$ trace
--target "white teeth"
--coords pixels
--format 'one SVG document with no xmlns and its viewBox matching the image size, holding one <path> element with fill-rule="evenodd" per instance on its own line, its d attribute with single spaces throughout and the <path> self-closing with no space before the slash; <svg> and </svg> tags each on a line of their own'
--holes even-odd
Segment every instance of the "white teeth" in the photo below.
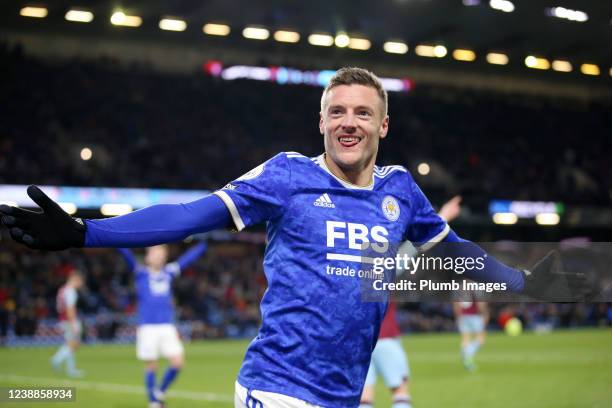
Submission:
<svg viewBox="0 0 612 408">
<path fill-rule="evenodd" d="M 338 139 L 342 142 L 349 142 L 360 141 L 360 138 L 356 137 L 341 137 Z"/>
</svg>

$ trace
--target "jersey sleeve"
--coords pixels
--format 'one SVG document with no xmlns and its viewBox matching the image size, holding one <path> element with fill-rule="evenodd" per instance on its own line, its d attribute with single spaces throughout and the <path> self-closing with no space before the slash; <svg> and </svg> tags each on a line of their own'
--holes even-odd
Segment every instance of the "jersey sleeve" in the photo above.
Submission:
<svg viewBox="0 0 612 408">
<path fill-rule="evenodd" d="M 277 218 L 281 216 L 290 197 L 291 173 L 289 161 L 285 153 L 281 153 L 258 166 L 214 193 L 222 200 L 228 208 L 236 228 L 239 232 L 246 227 Z"/>
<path fill-rule="evenodd" d="M 409 190 L 408 188 L 409 199 L 412 204 L 411 208 L 412 214 L 410 218 L 410 224 L 407 226 L 405 239 L 417 244 L 421 251 L 425 251 L 444 239 L 448 235 L 450 228 L 446 222 L 437 213 L 427 198 L 411 176 L 408 174 L 409 180 Z"/>
<path fill-rule="evenodd" d="M 130 272 L 136 272 L 137 264 L 136 258 L 132 252 L 132 251 L 126 248 L 118 248 L 118 252 L 123 258 Z"/>
<path fill-rule="evenodd" d="M 181 268 L 178 262 L 170 262 L 172 263 L 168 263 L 164 268 L 164 271 L 173 279 L 177 277 L 181 274 Z"/>
</svg>

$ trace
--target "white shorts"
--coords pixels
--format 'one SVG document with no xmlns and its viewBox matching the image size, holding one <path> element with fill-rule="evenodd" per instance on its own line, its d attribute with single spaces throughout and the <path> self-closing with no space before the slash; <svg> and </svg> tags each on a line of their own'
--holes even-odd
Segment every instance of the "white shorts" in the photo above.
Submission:
<svg viewBox="0 0 612 408">
<path fill-rule="evenodd" d="M 457 322 L 458 328 L 460 333 L 479 333 L 484 332 L 485 327 L 484 326 L 484 321 L 481 315 L 464 315 L 459 317 Z"/>
<path fill-rule="evenodd" d="M 169 358 L 179 356 L 184 354 L 184 348 L 179 338 L 177 330 L 175 326 L 171 324 L 146 324 L 138 327 L 137 332 L 137 356 L 139 360 L 150 361 L 158 360 L 160 357 Z"/>
<path fill-rule="evenodd" d="M 68 321 L 60 321 L 60 325 L 65 341 L 73 341 L 75 340 L 80 341 L 82 333 L 82 326 L 81 322 L 77 320 L 76 324 L 74 325 Z"/>
<path fill-rule="evenodd" d="M 235 390 L 234 407 L 237 408 L 321 408 L 315 405 L 296 398 L 277 393 L 260 391 L 258 390 L 248 390 L 236 381 L 235 384 Z"/>
<path fill-rule="evenodd" d="M 377 376 L 381 375 L 386 386 L 393 389 L 398 387 L 409 378 L 410 373 L 407 356 L 402 346 L 399 338 L 383 338 L 378 341 L 373 351 L 370 364 L 367 375 L 365 385 L 374 386 L 377 380 Z"/>
</svg>

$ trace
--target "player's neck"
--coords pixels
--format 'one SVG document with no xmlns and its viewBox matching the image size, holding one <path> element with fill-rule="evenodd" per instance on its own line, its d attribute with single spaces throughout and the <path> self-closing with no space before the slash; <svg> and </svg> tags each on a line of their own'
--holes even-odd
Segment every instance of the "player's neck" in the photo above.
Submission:
<svg viewBox="0 0 612 408">
<path fill-rule="evenodd" d="M 324 158 L 325 164 L 330 172 L 339 179 L 359 187 L 367 187 L 371 185 L 374 166 L 374 159 L 362 167 L 357 169 L 343 169 L 339 166 L 325 153 Z"/>
</svg>

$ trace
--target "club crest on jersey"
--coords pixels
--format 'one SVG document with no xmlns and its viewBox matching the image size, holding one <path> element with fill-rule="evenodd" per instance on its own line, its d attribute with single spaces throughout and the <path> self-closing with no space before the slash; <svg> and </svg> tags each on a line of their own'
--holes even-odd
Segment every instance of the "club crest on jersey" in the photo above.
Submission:
<svg viewBox="0 0 612 408">
<path fill-rule="evenodd" d="M 400 214 L 400 208 L 398 203 L 396 199 L 391 196 L 385 196 L 382 202 L 381 206 L 383 213 L 387 219 L 391 221 L 395 221 L 399 218 Z"/>
<path fill-rule="evenodd" d="M 236 179 L 236 181 L 242 181 L 254 179 L 263 173 L 265 167 L 265 163 L 263 163 L 249 171 L 243 175 Z"/>
</svg>

